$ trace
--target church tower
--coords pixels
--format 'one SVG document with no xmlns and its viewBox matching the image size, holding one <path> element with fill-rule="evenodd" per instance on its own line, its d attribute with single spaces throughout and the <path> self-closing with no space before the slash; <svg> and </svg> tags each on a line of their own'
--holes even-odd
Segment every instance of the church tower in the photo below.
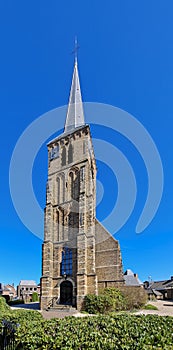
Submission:
<svg viewBox="0 0 173 350">
<path fill-rule="evenodd" d="M 86 294 L 97 294 L 99 289 L 109 286 L 117 286 L 123 283 L 123 278 L 121 256 L 119 245 L 96 219 L 95 211 L 96 203 L 96 165 L 89 125 L 85 125 L 79 78 L 77 58 L 75 58 L 75 62 L 64 133 L 52 141 L 48 145 L 48 177 L 46 193 L 46 199 L 44 233 L 44 239 L 42 257 L 41 298 L 41 309 L 46 309 L 49 307 L 56 307 L 60 304 L 76 306 L 80 311 L 83 304 L 84 298 Z"/>
</svg>

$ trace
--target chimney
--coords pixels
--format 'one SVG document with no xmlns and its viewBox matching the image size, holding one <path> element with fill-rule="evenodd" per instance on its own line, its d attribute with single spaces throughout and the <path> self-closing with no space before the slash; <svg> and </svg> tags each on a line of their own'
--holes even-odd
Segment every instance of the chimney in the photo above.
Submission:
<svg viewBox="0 0 173 350">
<path fill-rule="evenodd" d="M 173 276 L 171 276 L 171 281 L 173 281 Z"/>
<path fill-rule="evenodd" d="M 138 274 L 136 273 L 134 273 L 134 277 L 137 278 L 138 278 Z"/>
</svg>

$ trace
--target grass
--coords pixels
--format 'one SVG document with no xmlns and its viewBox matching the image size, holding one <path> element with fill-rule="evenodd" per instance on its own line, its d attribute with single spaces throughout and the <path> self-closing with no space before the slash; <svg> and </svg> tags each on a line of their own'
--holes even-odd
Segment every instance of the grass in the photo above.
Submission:
<svg viewBox="0 0 173 350">
<path fill-rule="evenodd" d="M 150 304 L 146 304 L 143 308 L 143 309 L 148 310 L 158 310 L 158 308 L 154 305 Z"/>
</svg>

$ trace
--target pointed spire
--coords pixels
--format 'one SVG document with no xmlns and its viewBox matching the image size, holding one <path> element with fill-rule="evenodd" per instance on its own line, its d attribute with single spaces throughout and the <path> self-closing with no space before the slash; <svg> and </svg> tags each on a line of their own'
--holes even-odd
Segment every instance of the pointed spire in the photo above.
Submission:
<svg viewBox="0 0 173 350">
<path fill-rule="evenodd" d="M 83 105 L 82 100 L 80 86 L 78 69 L 77 56 L 77 51 L 78 47 L 77 43 L 77 39 L 75 39 L 75 49 L 74 51 L 75 55 L 75 59 L 73 75 L 71 88 L 69 101 L 67 115 L 65 125 L 64 132 L 72 131 L 76 128 L 81 126 L 85 124 L 84 119 Z"/>
</svg>

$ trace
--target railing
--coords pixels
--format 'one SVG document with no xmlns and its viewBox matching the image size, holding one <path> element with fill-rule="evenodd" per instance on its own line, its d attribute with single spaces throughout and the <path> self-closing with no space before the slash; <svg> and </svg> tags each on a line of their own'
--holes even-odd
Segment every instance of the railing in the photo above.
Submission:
<svg viewBox="0 0 173 350">
<path fill-rule="evenodd" d="M 53 307 L 58 304 L 58 298 L 57 297 L 54 297 L 49 301 L 48 305 L 48 309 L 52 307 Z"/>
<path fill-rule="evenodd" d="M 18 326 L 18 324 L 13 324 L 13 323 L 6 320 L 3 320 L 2 323 L 2 331 L 0 337 L 0 350 L 16 350 L 15 337 L 15 333 Z"/>
</svg>

